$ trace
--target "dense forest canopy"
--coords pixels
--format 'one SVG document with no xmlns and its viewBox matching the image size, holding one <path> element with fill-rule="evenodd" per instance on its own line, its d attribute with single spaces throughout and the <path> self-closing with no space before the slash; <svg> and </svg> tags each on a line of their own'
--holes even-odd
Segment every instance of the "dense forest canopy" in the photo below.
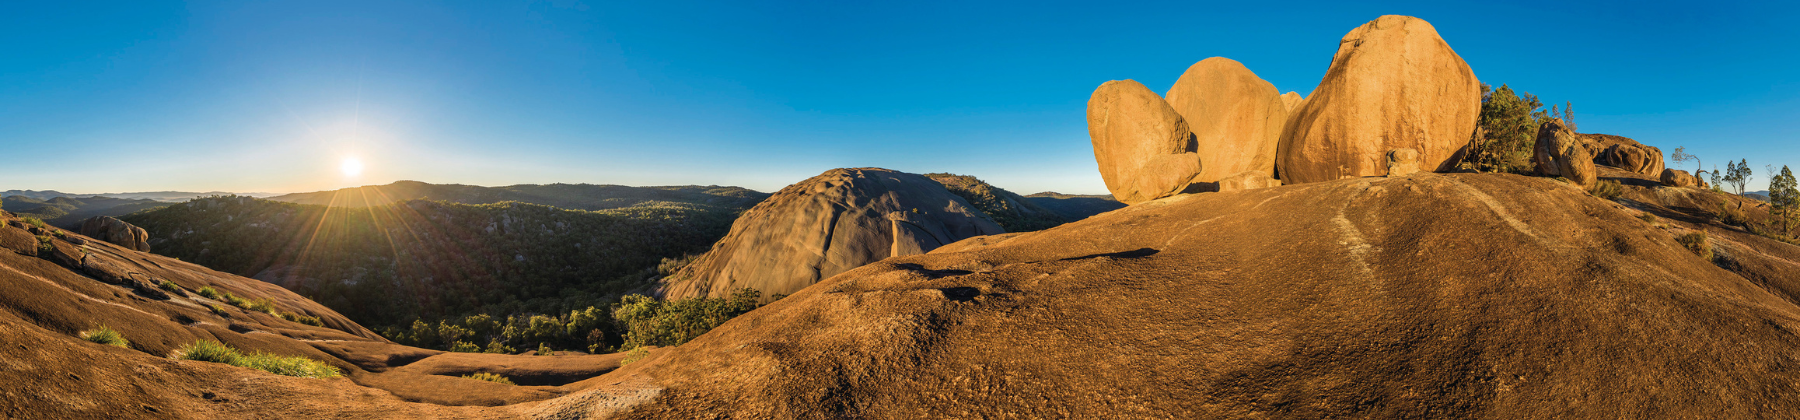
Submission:
<svg viewBox="0 0 1800 420">
<path fill-rule="evenodd" d="M 560 313 L 596 305 L 607 307 L 625 293 L 641 289 L 663 261 L 702 251 L 725 234 L 736 215 L 753 202 L 726 200 L 730 205 L 657 201 L 598 211 L 569 210 L 544 205 L 509 202 L 475 205 L 419 200 L 362 208 L 344 208 L 287 203 L 246 197 L 226 196 L 200 199 L 121 218 L 146 229 L 157 252 L 220 270 L 276 283 L 307 296 L 371 327 L 408 325 L 415 319 L 437 319 L 481 313 L 500 314 Z"/>
</svg>

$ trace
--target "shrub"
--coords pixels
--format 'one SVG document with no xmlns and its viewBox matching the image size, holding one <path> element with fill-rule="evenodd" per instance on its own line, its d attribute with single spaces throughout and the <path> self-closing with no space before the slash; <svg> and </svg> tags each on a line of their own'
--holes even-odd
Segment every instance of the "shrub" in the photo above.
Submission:
<svg viewBox="0 0 1800 420">
<path fill-rule="evenodd" d="M 517 349 L 506 345 L 498 340 L 492 340 L 483 351 L 484 353 L 503 354 L 509 354 L 518 353 Z"/>
<path fill-rule="evenodd" d="M 1639 215 L 1638 218 L 1643 221 L 1647 223 L 1655 224 L 1657 217 L 1650 213 L 1646 212 Z"/>
<path fill-rule="evenodd" d="M 82 338 L 88 341 L 101 344 L 122 347 L 129 347 L 129 341 L 123 337 L 120 333 L 106 326 L 103 325 L 98 328 L 93 330 L 85 331 L 80 334 Z"/>
<path fill-rule="evenodd" d="M 451 345 L 449 351 L 453 352 L 476 353 L 481 352 L 481 347 L 469 342 L 463 341 L 457 341 Z"/>
<path fill-rule="evenodd" d="M 172 293 L 181 294 L 183 290 L 180 286 L 168 280 L 161 280 L 158 284 L 159 288 Z"/>
<path fill-rule="evenodd" d="M 221 300 L 221 294 L 217 290 L 210 286 L 204 286 L 196 292 L 201 296 L 210 299 L 217 300 Z"/>
<path fill-rule="evenodd" d="M 45 222 L 38 218 L 34 217 L 24 217 L 23 221 L 28 224 L 40 228 L 47 228 Z"/>
<path fill-rule="evenodd" d="M 229 313 L 224 307 L 217 305 L 207 304 L 206 307 L 212 312 L 216 315 L 223 317 L 229 317 Z"/>
<path fill-rule="evenodd" d="M 507 385 L 516 385 L 513 381 L 499 374 L 487 373 L 476 373 L 469 375 L 462 376 L 462 378 L 473 379 L 497 383 Z"/>
<path fill-rule="evenodd" d="M 1608 200 L 1614 200 L 1623 195 L 1624 191 L 1623 185 L 1614 180 L 1602 180 L 1595 185 L 1589 192 L 1593 196 Z"/>
<path fill-rule="evenodd" d="M 1749 220 L 1741 210 L 1727 202 L 1721 202 L 1717 214 L 1718 220 L 1723 224 L 1735 226 L 1748 226 Z"/>
<path fill-rule="evenodd" d="M 283 319 L 302 324 L 318 327 L 324 327 L 324 325 L 320 319 L 316 317 L 292 313 L 278 313 L 277 316 Z"/>
<path fill-rule="evenodd" d="M 628 352 L 625 358 L 621 359 L 620 366 L 622 367 L 642 359 L 648 355 L 648 351 L 642 347 L 638 347 Z"/>
<path fill-rule="evenodd" d="M 538 356 L 549 356 L 554 355 L 553 350 L 545 343 L 540 343 L 538 348 L 534 354 Z"/>
<path fill-rule="evenodd" d="M 47 254 L 55 251 L 51 236 L 37 236 L 38 242 L 38 250 L 40 254 Z"/>
<path fill-rule="evenodd" d="M 614 318 L 624 325 L 624 342 L 619 348 L 635 348 L 645 346 L 675 346 L 686 342 L 701 335 L 734 317 L 754 309 L 760 305 L 760 292 L 753 289 L 740 289 L 727 298 L 692 298 L 664 301 L 641 295 L 627 295 L 614 312 Z"/>
<path fill-rule="evenodd" d="M 1676 238 L 1679 243 L 1694 253 L 1709 261 L 1713 259 L 1714 255 L 1705 232 L 1701 231 L 1683 235 Z"/>
<path fill-rule="evenodd" d="M 260 370 L 280 375 L 313 378 L 331 378 L 341 376 L 341 372 L 337 368 L 323 362 L 303 357 L 293 356 L 282 356 L 258 352 L 250 355 L 245 355 L 230 346 L 211 340 L 202 340 L 186 346 L 176 352 L 174 358 L 181 360 L 192 360 L 226 364 Z"/>
</svg>

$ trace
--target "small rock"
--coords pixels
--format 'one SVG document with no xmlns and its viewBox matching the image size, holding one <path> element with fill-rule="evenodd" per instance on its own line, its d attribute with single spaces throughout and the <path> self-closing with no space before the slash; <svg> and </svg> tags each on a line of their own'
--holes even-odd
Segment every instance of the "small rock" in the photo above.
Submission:
<svg viewBox="0 0 1800 420">
<path fill-rule="evenodd" d="M 1409 175 L 1420 171 L 1419 162 L 1419 153 L 1416 149 L 1406 148 L 1390 150 L 1387 154 L 1388 177 L 1396 177 Z"/>
</svg>

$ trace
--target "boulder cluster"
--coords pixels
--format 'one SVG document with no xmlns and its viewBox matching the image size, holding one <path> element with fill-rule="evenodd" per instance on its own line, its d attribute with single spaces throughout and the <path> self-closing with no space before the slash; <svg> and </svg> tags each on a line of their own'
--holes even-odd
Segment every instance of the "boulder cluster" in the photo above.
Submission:
<svg viewBox="0 0 1800 420">
<path fill-rule="evenodd" d="M 1445 43 L 1430 24 L 1418 18 L 1392 15 L 1378 18 L 1347 33 L 1318 87 L 1306 98 L 1294 92 L 1282 93 L 1238 62 L 1224 57 L 1207 58 L 1191 66 L 1162 97 L 1132 80 L 1105 82 L 1093 93 L 1088 106 L 1089 132 L 1103 179 L 1117 200 L 1130 205 L 1186 192 L 1239 190 L 1367 176 L 1400 176 L 1416 171 L 1445 171 L 1453 168 L 1475 128 L 1481 100 L 1480 85 L 1469 66 Z"/>
</svg>

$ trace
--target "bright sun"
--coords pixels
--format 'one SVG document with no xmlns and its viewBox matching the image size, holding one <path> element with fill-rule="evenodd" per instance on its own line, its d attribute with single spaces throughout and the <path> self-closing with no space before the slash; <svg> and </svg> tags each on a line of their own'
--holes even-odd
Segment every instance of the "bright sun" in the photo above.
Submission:
<svg viewBox="0 0 1800 420">
<path fill-rule="evenodd" d="M 345 157 L 342 161 L 340 167 L 343 174 L 348 177 L 353 177 L 359 175 L 363 169 L 363 165 L 361 161 L 354 157 Z"/>
</svg>

